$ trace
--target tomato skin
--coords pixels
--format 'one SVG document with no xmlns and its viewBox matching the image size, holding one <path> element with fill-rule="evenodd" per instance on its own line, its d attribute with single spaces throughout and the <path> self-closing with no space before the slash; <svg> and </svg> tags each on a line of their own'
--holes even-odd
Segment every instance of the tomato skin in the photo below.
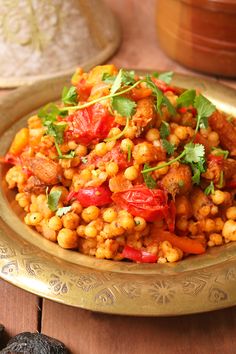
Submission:
<svg viewBox="0 0 236 354">
<path fill-rule="evenodd" d="M 193 107 L 181 107 L 177 109 L 178 112 L 182 114 L 189 112 L 192 113 L 192 114 L 194 118 L 197 114 L 197 110 Z"/>
<path fill-rule="evenodd" d="M 98 187 L 86 187 L 81 189 L 77 192 L 73 191 L 70 192 L 67 198 L 67 202 L 68 201 L 74 198 L 78 200 L 83 207 L 94 206 L 103 206 L 112 202 L 111 197 L 111 192 L 108 187 L 104 186 L 100 186 Z"/>
<path fill-rule="evenodd" d="M 88 84 L 85 79 L 81 79 L 76 85 L 76 90 L 80 101 L 87 101 L 87 100 L 91 93 L 92 87 L 92 85 Z"/>
<path fill-rule="evenodd" d="M 125 258 L 132 260 L 136 262 L 143 263 L 156 263 L 157 261 L 157 256 L 148 252 L 140 250 L 138 250 L 132 247 L 126 245 L 123 250 L 122 255 Z"/>
<path fill-rule="evenodd" d="M 167 193 L 165 191 L 158 189 L 149 189 L 143 184 L 137 185 L 129 189 L 119 192 L 113 193 L 112 200 L 120 207 L 128 211 L 134 216 L 141 216 L 147 221 L 151 221 L 159 220 L 165 218 L 168 211 L 167 197 Z"/>
<path fill-rule="evenodd" d="M 207 158 L 209 162 L 214 162 L 218 164 L 218 165 L 222 165 L 224 159 L 223 156 L 217 156 L 213 154 L 209 154 Z"/>
<path fill-rule="evenodd" d="M 68 140 L 73 140 L 77 143 L 81 143 L 87 145 L 91 143 L 96 143 L 100 140 L 106 138 L 111 128 L 114 126 L 115 120 L 114 116 L 110 115 L 108 111 L 104 106 L 99 103 L 93 105 L 83 109 L 79 110 L 72 114 L 67 117 L 66 121 L 68 122 L 69 128 L 65 133 L 65 138 Z"/>
<path fill-rule="evenodd" d="M 152 80 L 157 87 L 164 93 L 170 91 L 176 94 L 177 92 L 178 94 L 178 90 L 174 87 L 170 86 L 167 84 L 165 82 L 153 77 Z"/>
</svg>

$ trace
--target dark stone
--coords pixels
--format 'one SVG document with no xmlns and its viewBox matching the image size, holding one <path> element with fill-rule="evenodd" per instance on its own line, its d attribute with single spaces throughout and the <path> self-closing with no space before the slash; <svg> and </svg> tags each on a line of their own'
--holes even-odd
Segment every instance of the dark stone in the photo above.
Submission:
<svg viewBox="0 0 236 354">
<path fill-rule="evenodd" d="M 8 346 L 1 351 L 0 350 L 0 354 L 68 354 L 68 351 L 63 343 L 55 339 L 50 337 L 43 334 L 37 333 L 23 332 L 10 339 L 7 345 Z"/>
</svg>

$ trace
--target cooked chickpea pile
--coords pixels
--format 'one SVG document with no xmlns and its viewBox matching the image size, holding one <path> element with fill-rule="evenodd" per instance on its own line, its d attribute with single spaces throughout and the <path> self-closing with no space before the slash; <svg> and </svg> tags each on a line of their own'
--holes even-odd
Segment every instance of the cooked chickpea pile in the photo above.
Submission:
<svg viewBox="0 0 236 354">
<path fill-rule="evenodd" d="M 207 116 L 208 126 L 197 125 L 199 115 L 194 103 L 186 107 L 178 103 L 185 90 L 170 85 L 155 77 L 144 80 L 133 73 L 118 70 L 112 65 L 97 66 L 88 73 L 78 69 L 72 79 L 72 87 L 64 93 L 63 104 L 58 107 L 56 119 L 49 121 L 48 112 L 28 118 L 28 126 L 17 133 L 6 157 L 6 162 L 13 165 L 5 175 L 9 189 L 17 188 L 16 200 L 26 213 L 23 222 L 33 227 L 44 237 L 65 249 L 71 249 L 101 259 L 121 260 L 126 259 L 138 262 L 176 262 L 189 255 L 204 253 L 208 247 L 220 246 L 236 240 L 236 205 L 235 201 L 236 181 L 236 120 L 216 110 Z M 196 160 L 189 161 L 183 153 L 183 158 L 178 158 L 186 147 L 199 148 L 204 159 L 201 170 Z M 158 107 L 152 85 L 157 87 L 163 98 L 163 103 Z M 165 98 L 172 108 L 172 112 L 166 103 Z M 118 86 L 115 91 L 114 80 Z"/>
</svg>

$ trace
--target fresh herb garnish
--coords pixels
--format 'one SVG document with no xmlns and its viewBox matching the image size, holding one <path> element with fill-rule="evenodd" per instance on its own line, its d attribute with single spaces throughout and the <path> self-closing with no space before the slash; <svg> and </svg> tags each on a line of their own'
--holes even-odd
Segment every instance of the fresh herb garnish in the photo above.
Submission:
<svg viewBox="0 0 236 354">
<path fill-rule="evenodd" d="M 57 209 L 56 216 L 61 217 L 64 215 L 66 215 L 70 210 L 71 212 L 72 206 L 68 206 L 66 207 L 62 207 Z"/>
<path fill-rule="evenodd" d="M 103 73 L 102 77 L 102 81 L 109 84 L 113 84 L 114 82 L 116 77 L 111 75 L 108 73 Z"/>
<path fill-rule="evenodd" d="M 105 143 L 106 142 L 117 140 L 121 138 L 125 133 L 127 130 L 129 126 L 130 117 L 126 117 L 126 124 L 123 130 L 118 134 L 109 138 L 104 139 Z"/>
<path fill-rule="evenodd" d="M 67 126 L 68 125 L 64 122 L 60 122 L 56 124 L 54 123 L 52 123 L 47 126 L 47 134 L 54 137 L 56 143 L 57 142 L 58 144 L 62 144 L 64 139 L 64 132 Z"/>
<path fill-rule="evenodd" d="M 47 196 L 47 204 L 50 210 L 54 212 L 55 211 L 58 209 L 58 205 L 62 192 L 58 190 L 54 190 L 56 191 L 51 191 Z"/>
<path fill-rule="evenodd" d="M 145 172 L 147 173 L 143 173 L 144 183 L 145 181 L 146 186 L 150 189 L 155 189 L 157 184 L 156 183 L 156 182 L 153 177 L 152 177 L 150 172 Z M 150 167 L 146 162 L 144 165 L 144 170 L 150 168 Z"/>
<path fill-rule="evenodd" d="M 190 89 L 185 91 L 178 97 L 176 102 L 177 104 L 177 106 L 184 107 L 188 107 L 192 105 L 194 105 L 194 101 L 196 96 L 196 90 Z"/>
<path fill-rule="evenodd" d="M 212 147 L 213 152 L 214 150 L 214 155 L 219 156 L 223 156 L 225 160 L 226 158 L 227 160 L 228 154 L 229 156 L 229 151 L 227 150 L 223 150 L 219 148 L 215 147 Z"/>
<path fill-rule="evenodd" d="M 162 139 L 163 139 L 167 138 L 170 134 L 170 132 L 169 123 L 165 121 L 162 121 L 160 128 L 160 135 Z"/>
<path fill-rule="evenodd" d="M 168 84 L 172 81 L 173 73 L 174 72 L 165 72 L 161 73 L 155 72 L 151 75 L 154 77 L 162 81 L 163 81 Z"/>
<path fill-rule="evenodd" d="M 88 162 L 88 158 L 86 157 L 81 157 L 81 159 L 82 163 L 86 164 Z"/>
<path fill-rule="evenodd" d="M 76 87 L 74 86 L 69 87 L 71 88 L 64 87 L 62 93 L 62 102 L 65 104 L 69 104 L 76 105 L 77 101 L 77 96 Z"/>
<path fill-rule="evenodd" d="M 110 94 L 112 95 L 116 93 L 121 87 L 122 83 L 122 77 L 123 69 L 120 69 L 117 76 L 116 77 L 114 81 L 110 90 Z"/>
<path fill-rule="evenodd" d="M 172 155 L 173 154 L 175 150 L 175 146 L 168 141 L 169 140 L 163 139 L 161 141 L 163 147 L 167 153 L 168 155 Z"/>
<path fill-rule="evenodd" d="M 195 133 L 198 131 L 199 127 L 202 128 L 207 128 L 208 126 L 208 117 L 212 115 L 212 114 L 216 109 L 216 108 L 207 98 L 200 94 L 201 95 L 196 96 L 194 102 L 194 108 L 198 109 L 197 110 L 197 122 L 196 126 Z"/>
<path fill-rule="evenodd" d="M 136 103 L 133 101 L 125 97 L 119 96 L 112 98 L 111 105 L 112 103 L 112 109 L 118 113 L 123 117 L 131 117 L 134 113 L 136 107 Z"/>
<path fill-rule="evenodd" d="M 215 184 L 211 181 L 209 185 L 207 185 L 209 186 L 205 188 L 204 193 L 207 195 L 214 194 L 215 192 L 214 185 Z"/>
<path fill-rule="evenodd" d="M 219 184 L 219 188 L 222 188 L 224 184 L 224 171 L 221 171 L 220 173 Z"/>
</svg>

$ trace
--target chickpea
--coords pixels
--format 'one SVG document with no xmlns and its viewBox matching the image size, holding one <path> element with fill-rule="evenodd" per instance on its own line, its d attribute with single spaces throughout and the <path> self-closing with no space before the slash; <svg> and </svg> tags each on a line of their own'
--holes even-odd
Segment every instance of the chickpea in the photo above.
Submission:
<svg viewBox="0 0 236 354">
<path fill-rule="evenodd" d="M 178 219 L 176 223 L 176 227 L 181 231 L 187 231 L 188 229 L 188 219 L 187 221 L 186 217 L 182 217 Z"/>
<path fill-rule="evenodd" d="M 85 222 L 89 223 L 89 222 L 94 220 L 98 217 L 100 213 L 100 209 L 98 207 L 94 206 L 90 206 L 86 208 L 82 211 L 82 217 Z"/>
<path fill-rule="evenodd" d="M 75 173 L 75 169 L 73 168 L 66 168 L 68 169 L 64 169 L 64 177 L 69 180 L 72 180 Z"/>
<path fill-rule="evenodd" d="M 178 139 L 182 140 L 186 140 L 188 138 L 188 134 L 187 127 L 182 126 L 178 126 L 175 130 L 174 133 L 177 137 Z"/>
<path fill-rule="evenodd" d="M 72 209 L 71 209 L 74 213 L 79 214 L 82 212 L 83 208 L 81 204 L 80 205 L 79 201 L 74 201 L 71 205 Z"/>
<path fill-rule="evenodd" d="M 119 223 L 122 228 L 127 231 L 130 231 L 134 229 L 135 225 L 135 224 L 134 220 L 132 216 L 124 216 L 120 218 L 119 219 Z"/>
<path fill-rule="evenodd" d="M 189 217 L 192 215 L 192 209 L 191 204 L 189 200 L 186 196 L 179 196 L 177 197 L 176 198 L 175 204 L 176 206 L 176 215 L 180 215 L 184 216 Z"/>
<path fill-rule="evenodd" d="M 168 138 L 168 141 L 175 146 L 178 146 L 180 142 L 180 140 L 176 135 L 172 134 L 170 134 Z"/>
<path fill-rule="evenodd" d="M 119 169 L 119 168 L 118 164 L 114 162 L 111 162 L 107 164 L 106 167 L 106 172 L 109 177 L 113 177 L 114 176 L 118 173 Z"/>
<path fill-rule="evenodd" d="M 224 203 L 225 199 L 225 194 L 224 192 L 220 190 L 217 190 L 213 193 L 215 194 L 211 194 L 211 198 L 214 204 L 219 205 L 223 203 Z"/>
<path fill-rule="evenodd" d="M 211 232 L 215 230 L 215 224 L 214 220 L 213 220 L 209 218 L 208 217 L 205 221 L 205 231 L 207 232 Z"/>
<path fill-rule="evenodd" d="M 111 129 L 108 135 L 109 138 L 114 137 L 117 135 L 118 135 L 122 132 L 121 131 L 118 127 L 115 127 L 111 128 Z"/>
<path fill-rule="evenodd" d="M 136 137 L 137 131 L 137 127 L 135 126 L 131 126 L 133 127 L 128 127 L 125 132 L 124 136 L 126 137 L 124 138 L 134 139 Z"/>
<path fill-rule="evenodd" d="M 214 234 L 210 234 L 208 244 L 208 246 L 213 247 L 211 246 L 216 246 L 224 244 L 223 243 L 223 239 L 221 235 L 216 233 L 212 233 Z"/>
<path fill-rule="evenodd" d="M 97 236 L 97 231 L 96 227 L 92 226 L 89 224 L 85 227 L 84 232 L 85 236 L 89 237 L 89 238 L 91 237 L 92 238 Z"/>
<path fill-rule="evenodd" d="M 95 151 L 96 155 L 101 156 L 101 157 L 105 155 L 107 152 L 106 143 L 104 142 L 100 142 L 102 143 L 98 143 L 95 147 Z"/>
<path fill-rule="evenodd" d="M 112 141 L 110 141 L 106 142 L 106 147 L 107 151 L 111 151 L 114 147 L 116 145 L 116 141 L 114 140 Z"/>
<path fill-rule="evenodd" d="M 27 194 L 23 193 L 18 193 L 15 198 L 18 203 L 20 207 L 28 209 L 30 204 L 30 198 Z"/>
<path fill-rule="evenodd" d="M 199 209 L 199 213 L 202 217 L 206 217 L 210 214 L 211 210 L 211 206 L 209 205 L 204 205 Z"/>
<path fill-rule="evenodd" d="M 78 235 L 82 237 L 86 236 L 85 235 L 85 225 L 80 225 L 76 228 L 78 229 L 76 230 Z"/>
<path fill-rule="evenodd" d="M 87 147 L 85 146 L 86 145 L 78 144 L 75 150 L 76 156 L 82 157 L 86 155 L 87 155 Z"/>
<path fill-rule="evenodd" d="M 46 220 L 45 219 L 42 223 L 42 227 L 41 232 L 44 237 L 49 240 L 53 242 L 56 242 L 57 240 L 57 235 L 56 231 L 51 229 L 51 227 L 50 229 Z"/>
<path fill-rule="evenodd" d="M 134 230 L 137 231 L 143 231 L 146 227 L 147 226 L 146 221 L 144 218 L 140 217 L 136 216 L 138 217 L 134 217 L 134 221 L 135 225 Z"/>
<path fill-rule="evenodd" d="M 37 225 L 41 222 L 43 218 L 42 214 L 38 212 L 33 212 L 35 213 L 29 213 L 25 216 L 24 220 L 27 225 L 33 226 Z"/>
<path fill-rule="evenodd" d="M 220 142 L 218 133 L 213 131 L 209 133 L 208 136 L 208 140 L 210 144 L 210 145 L 215 147 L 219 145 Z"/>
<path fill-rule="evenodd" d="M 73 230 L 77 228 L 79 224 L 80 217 L 75 213 L 74 212 L 70 212 L 65 215 L 63 215 L 62 220 L 62 221 L 64 228 Z"/>
<path fill-rule="evenodd" d="M 61 192 L 60 201 L 62 201 L 62 202 L 66 200 L 64 199 L 66 199 L 68 195 L 68 191 L 67 188 L 66 188 L 63 186 L 53 186 L 50 192 L 54 192 L 57 191 Z"/>
<path fill-rule="evenodd" d="M 116 219 L 117 217 L 117 212 L 112 208 L 107 208 L 103 213 L 103 220 L 106 222 L 110 223 Z"/>
<path fill-rule="evenodd" d="M 110 227 L 111 235 L 115 236 L 119 236 L 123 234 L 124 232 L 124 228 L 122 227 L 121 226 L 117 221 L 112 221 L 112 224 L 111 222 Z"/>
<path fill-rule="evenodd" d="M 121 142 L 120 147 L 122 151 L 128 153 L 129 150 L 131 150 L 131 152 L 134 146 L 134 144 L 132 140 L 128 138 L 124 139 Z"/>
<path fill-rule="evenodd" d="M 217 232 L 221 232 L 224 226 L 224 222 L 222 218 L 218 217 L 219 218 L 215 218 L 215 231 Z"/>
<path fill-rule="evenodd" d="M 156 140 L 159 140 L 160 138 L 160 134 L 158 130 L 159 129 L 154 128 L 150 128 L 152 129 L 149 129 L 145 136 L 147 141 L 152 142 Z"/>
<path fill-rule="evenodd" d="M 226 211 L 226 216 L 227 218 L 232 220 L 236 220 L 236 206 L 231 206 L 233 207 L 229 207 Z"/>
<path fill-rule="evenodd" d="M 62 222 L 60 218 L 61 217 L 59 217 L 55 215 L 56 216 L 51 217 L 48 222 L 48 224 L 49 228 L 55 231 L 59 231 L 62 227 Z"/>
<path fill-rule="evenodd" d="M 84 169 L 80 172 L 80 178 L 86 182 L 90 180 L 92 178 L 92 174 L 90 170 L 86 168 Z"/>
<path fill-rule="evenodd" d="M 60 230 L 58 234 L 57 239 L 59 246 L 66 249 L 70 249 L 77 248 L 78 246 L 78 237 L 75 231 L 74 231 L 70 229 L 64 228 Z"/>
<path fill-rule="evenodd" d="M 127 168 L 126 169 L 124 173 L 125 178 L 131 181 L 135 180 L 136 178 L 137 180 L 138 174 L 138 170 L 133 166 L 131 166 Z"/>
<path fill-rule="evenodd" d="M 77 147 L 77 143 L 74 141 L 69 141 L 68 144 L 69 150 L 75 150 Z"/>
<path fill-rule="evenodd" d="M 224 225 L 222 232 L 222 235 L 227 239 L 231 241 L 236 241 L 236 221 L 232 220 L 227 220 Z"/>
<path fill-rule="evenodd" d="M 156 176 L 157 177 L 167 174 L 168 170 L 169 170 L 169 166 L 165 166 L 163 167 L 158 169 L 154 172 Z M 157 163 L 157 166 L 161 166 L 166 163 L 165 162 L 165 161 L 161 161 Z"/>
</svg>

